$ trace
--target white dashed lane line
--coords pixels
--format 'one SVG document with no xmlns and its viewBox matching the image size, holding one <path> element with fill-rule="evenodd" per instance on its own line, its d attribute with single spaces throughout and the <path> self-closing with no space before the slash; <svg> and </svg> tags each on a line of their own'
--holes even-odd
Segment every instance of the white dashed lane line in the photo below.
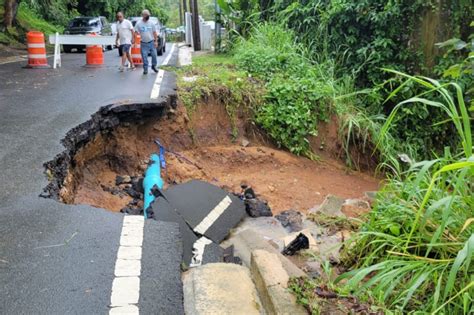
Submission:
<svg viewBox="0 0 474 315">
<path fill-rule="evenodd" d="M 130 216 L 124 216 L 120 240 L 120 244 L 115 265 L 115 269 L 114 273 L 115 277 L 112 284 L 111 300 L 110 307 L 111 307 L 110 314 L 139 314 L 139 308 L 138 303 L 139 299 L 140 283 L 141 264 L 144 224 L 144 216 Z"/>
<path fill-rule="evenodd" d="M 164 70 L 160 69 L 158 72 L 157 77 L 154 83 L 151 93 L 150 98 L 153 99 L 157 99 L 159 96 L 162 82 L 164 74 Z M 167 65 L 174 52 L 176 44 L 173 43 L 170 51 L 166 57 L 161 65 Z"/>
<path fill-rule="evenodd" d="M 110 308 L 111 307 L 109 314 L 139 314 L 140 281 L 142 249 L 144 229 L 144 216 L 124 216 L 119 248 L 115 265 L 114 276 L 115 276 L 112 285 Z M 164 70 L 160 69 L 158 73 L 151 92 L 150 99 L 156 99 L 159 97 L 160 89 L 164 74 Z M 164 60 L 162 65 L 168 64 L 174 52 L 176 44 L 173 44 L 170 51 Z"/>
</svg>

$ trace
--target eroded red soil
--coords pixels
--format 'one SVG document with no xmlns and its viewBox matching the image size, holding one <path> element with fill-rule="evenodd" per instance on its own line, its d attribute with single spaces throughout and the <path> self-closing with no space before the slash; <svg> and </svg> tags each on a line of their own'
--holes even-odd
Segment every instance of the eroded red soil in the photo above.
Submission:
<svg viewBox="0 0 474 315">
<path fill-rule="evenodd" d="M 380 180 L 363 173 L 348 170 L 341 162 L 327 157 L 318 162 L 296 156 L 276 148 L 270 143 L 240 115 L 236 126 L 239 132 L 238 139 L 232 139 L 232 126 L 224 107 L 210 100 L 208 104 L 199 104 L 190 119 L 184 107 L 179 105 L 177 109 L 160 118 L 152 119 L 135 125 L 129 124 L 118 128 L 110 134 L 97 136 L 95 140 L 86 145 L 75 157 L 75 166 L 67 178 L 67 182 L 61 191 L 61 198 L 68 203 L 87 204 L 115 211 L 119 211 L 132 199 L 128 196 L 111 194 L 102 187 L 114 187 L 116 175 L 142 176 L 146 166 L 147 159 L 151 153 L 156 151 L 156 146 L 153 142 L 157 137 L 168 148 L 186 157 L 191 163 L 170 153 L 166 155 L 168 168 L 163 174 L 167 185 L 183 182 L 192 179 L 202 179 L 235 192 L 240 192 L 240 185 L 244 183 L 252 186 L 258 195 L 268 200 L 274 214 L 289 209 L 293 209 L 305 212 L 316 205 L 320 204 L 326 195 L 332 194 L 347 198 L 362 197 L 366 191 L 377 190 Z"/>
</svg>

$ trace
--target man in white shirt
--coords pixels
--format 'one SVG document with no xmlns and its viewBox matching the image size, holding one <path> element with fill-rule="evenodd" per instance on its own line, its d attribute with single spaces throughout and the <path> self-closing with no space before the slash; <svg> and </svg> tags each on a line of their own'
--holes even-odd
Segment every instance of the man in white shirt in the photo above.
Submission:
<svg viewBox="0 0 474 315">
<path fill-rule="evenodd" d="M 131 51 L 131 46 L 134 40 L 134 29 L 132 24 L 129 20 L 125 19 L 122 12 L 118 12 L 116 16 L 117 18 L 117 31 L 116 44 L 122 52 L 120 71 L 124 71 L 125 62 L 127 58 L 131 66 L 132 70 L 135 70 L 135 66 L 132 59 L 130 49 Z"/>
</svg>

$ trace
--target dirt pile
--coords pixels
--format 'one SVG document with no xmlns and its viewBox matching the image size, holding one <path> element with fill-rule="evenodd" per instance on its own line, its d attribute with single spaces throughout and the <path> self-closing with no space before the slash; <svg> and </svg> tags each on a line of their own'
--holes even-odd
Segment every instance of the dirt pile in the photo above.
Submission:
<svg viewBox="0 0 474 315">
<path fill-rule="evenodd" d="M 115 184 L 117 176 L 142 177 L 150 155 L 158 150 L 153 140 L 159 139 L 168 150 L 178 154 L 166 153 L 167 168 L 162 173 L 166 186 L 194 179 L 201 179 L 222 187 L 231 192 L 240 193 L 242 185 L 250 185 L 260 197 L 267 201 L 274 214 L 291 208 L 304 212 L 321 202 L 327 194 L 332 193 L 347 198 L 361 197 L 365 191 L 377 190 L 378 180 L 359 172 L 350 172 L 340 163 L 330 160 L 316 162 L 276 149 L 241 113 L 233 123 L 224 106 L 212 100 L 204 104 L 198 104 L 190 117 L 183 105 L 176 105 L 176 99 L 158 105 L 120 105 L 103 108 L 87 122 L 70 131 L 63 142 L 67 149 L 54 160 L 45 164 L 52 183 L 45 189 L 47 195 L 67 203 L 86 204 L 115 211 L 139 204 L 136 197 L 122 191 L 129 186 Z"/>
</svg>

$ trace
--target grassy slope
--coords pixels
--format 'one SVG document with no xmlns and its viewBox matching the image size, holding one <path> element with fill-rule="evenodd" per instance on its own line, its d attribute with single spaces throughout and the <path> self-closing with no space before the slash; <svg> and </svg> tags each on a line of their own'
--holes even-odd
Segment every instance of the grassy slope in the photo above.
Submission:
<svg viewBox="0 0 474 315">
<path fill-rule="evenodd" d="M 38 17 L 36 13 L 24 5 L 20 5 L 17 16 L 17 25 L 14 27 L 9 29 L 5 32 L 0 32 L 0 43 L 11 46 L 20 46 L 20 44 L 25 42 L 26 38 L 26 33 L 31 30 L 41 31 L 46 35 L 57 32 L 62 32 L 63 28 L 62 27 L 53 25 L 42 19 Z M 0 23 L 3 24 L 3 20 L 4 10 L 3 5 L 4 1 L 0 0 Z"/>
</svg>

